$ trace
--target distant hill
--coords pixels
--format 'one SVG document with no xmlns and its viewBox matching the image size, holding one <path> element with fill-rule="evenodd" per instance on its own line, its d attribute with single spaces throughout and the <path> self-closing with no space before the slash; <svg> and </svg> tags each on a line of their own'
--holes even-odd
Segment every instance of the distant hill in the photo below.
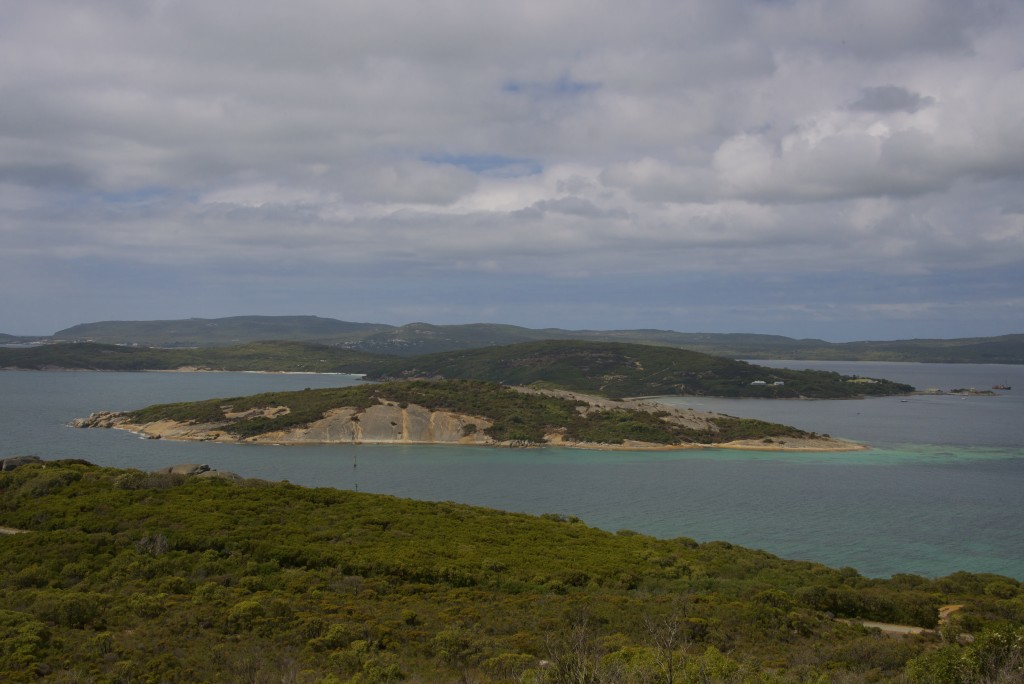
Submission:
<svg viewBox="0 0 1024 684">
<path fill-rule="evenodd" d="M 700 395 L 734 397 L 792 398 L 848 398 L 866 395 L 887 395 L 911 392 L 911 386 L 880 380 L 846 378 L 831 372 L 775 369 L 682 349 L 622 343 L 565 341 L 544 341 L 428 355 L 386 362 L 367 374 L 368 379 L 446 378 L 494 381 L 509 385 L 530 385 L 593 393 L 613 397 L 668 395 Z"/>
<path fill-rule="evenodd" d="M 1024 363 L 1024 334 L 1011 334 L 995 337 L 946 339 L 915 339 L 909 340 L 852 342 L 808 349 L 800 358 L 813 359 L 896 361 L 912 361 L 942 363 L 994 363 L 1017 364 Z"/>
<path fill-rule="evenodd" d="M 796 339 L 784 336 L 747 333 L 690 333 L 652 329 L 620 330 L 568 330 L 556 328 L 535 329 L 501 324 L 434 325 L 420 322 L 399 326 L 374 323 L 356 323 L 312 316 L 240 316 L 231 318 L 152 321 L 108 321 L 78 325 L 56 332 L 51 338 L 60 341 L 85 341 L 165 347 L 200 347 L 234 345 L 255 341 L 285 340 L 313 342 L 378 354 L 405 356 L 545 340 L 576 340 L 633 343 L 673 347 L 741 359 L 853 360 L 1024 364 L 1024 333 L 991 337 L 948 339 L 922 339 L 833 343 L 818 339 Z"/>
<path fill-rule="evenodd" d="M 81 324 L 54 333 L 53 339 L 60 341 L 85 341 L 115 344 L 133 344 L 170 347 L 232 345 L 246 342 L 278 340 L 299 341 L 335 341 L 366 336 L 392 327 L 384 325 L 348 322 L 314 316 L 238 316 L 214 319 L 195 318 L 179 320 L 131 321 L 109 321 Z"/>
<path fill-rule="evenodd" d="M 0 345 L 14 345 L 29 344 L 40 339 L 39 337 L 25 336 L 17 336 L 8 334 L 0 333 Z"/>
<path fill-rule="evenodd" d="M 0 368 L 41 369 L 57 368 L 114 371 L 169 370 L 185 368 L 205 370 L 362 373 L 382 363 L 387 358 L 352 350 L 297 342 L 258 342 L 227 347 L 168 349 L 109 345 L 88 342 L 38 345 L 27 348 L 0 348 Z"/>
</svg>

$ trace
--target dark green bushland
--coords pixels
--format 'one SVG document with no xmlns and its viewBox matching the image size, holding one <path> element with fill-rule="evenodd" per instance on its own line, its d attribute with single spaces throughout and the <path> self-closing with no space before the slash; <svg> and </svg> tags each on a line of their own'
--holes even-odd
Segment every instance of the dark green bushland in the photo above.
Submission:
<svg viewBox="0 0 1024 684">
<path fill-rule="evenodd" d="M 616 397 L 667 395 L 693 395 L 771 398 L 853 398 L 868 395 L 879 396 L 911 392 L 914 387 L 884 380 L 860 382 L 833 372 L 768 368 L 726 358 L 676 348 L 635 344 L 550 340 L 426 355 L 382 362 L 368 372 L 369 379 L 438 378 L 485 380 L 511 385 L 531 385 L 555 387 Z"/>
<path fill-rule="evenodd" d="M 1009 578 L 963 573 L 935 580 L 907 575 L 884 581 L 718 542 L 699 544 L 690 539 L 660 540 L 633 533 L 610 534 L 562 514 L 534 517 L 463 506 L 256 481 L 237 483 L 48 462 L 0 474 L 0 525 L 28 530 L 0 539 L 0 681 L 313 682 L 799 682 L 906 681 L 987 681 L 1019 663 L 1020 632 L 999 631 L 1005 622 L 1019 625 L 1024 613 L 1020 584 Z M 965 604 L 955 623 L 930 636 L 894 638 L 833 618 L 876 619 L 930 626 L 943 602 Z M 957 645 L 960 633 L 975 632 L 973 645 Z"/>
</svg>

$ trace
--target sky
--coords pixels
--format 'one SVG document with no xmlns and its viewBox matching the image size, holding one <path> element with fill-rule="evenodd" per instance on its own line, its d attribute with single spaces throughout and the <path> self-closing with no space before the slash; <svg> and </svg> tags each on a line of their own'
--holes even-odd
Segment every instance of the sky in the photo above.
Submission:
<svg viewBox="0 0 1024 684">
<path fill-rule="evenodd" d="M 661 328 L 689 332 L 751 332 L 846 340 L 982 336 L 1024 332 L 1024 2 L 1017 0 L 521 0 L 216 0 L 0 0 L 0 332 L 36 336 L 91 321 L 300 314 L 388 324 L 493 322 L 577 329 Z"/>
</svg>

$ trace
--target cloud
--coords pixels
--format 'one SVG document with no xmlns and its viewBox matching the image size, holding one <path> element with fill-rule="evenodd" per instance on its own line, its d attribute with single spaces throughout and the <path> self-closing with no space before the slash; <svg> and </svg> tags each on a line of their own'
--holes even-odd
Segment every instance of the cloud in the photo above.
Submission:
<svg viewBox="0 0 1024 684">
<path fill-rule="evenodd" d="M 1024 7 L 1009 0 L 716 2 L 645 0 L 631 4 L 574 0 L 496 4 L 463 2 L 256 2 L 0 0 L 6 22 L 0 47 L 0 241 L 0 269 L 17 270 L 20 284 L 54 293 L 54 310 L 71 310 L 42 279 L 55 268 L 82 273 L 68 297 L 89 290 L 101 261 L 107 273 L 125 272 L 140 293 L 160 289 L 142 281 L 158 265 L 169 282 L 213 281 L 229 271 L 240 292 L 258 290 L 275 273 L 275 301 L 312 296 L 295 283 L 315 270 L 320 287 L 352 287 L 343 274 L 399 273 L 446 280 L 447 311 L 502 311 L 501 302 L 469 302 L 492 279 L 588 283 L 605 298 L 616 298 L 596 281 L 609 278 L 631 292 L 684 272 L 714 278 L 787 273 L 813 281 L 826 271 L 868 280 L 902 273 L 978 275 L 1024 266 L 1020 200 L 1024 175 L 1024 48 Z M 219 295 L 225 309 L 249 307 L 249 299 Z M 623 301 L 605 314 L 630 319 L 636 312 Z M 23 315 L 0 307 L 0 323 Z M 750 312 L 735 308 L 737 327 Z M 564 306 L 585 311 L 578 297 Z M 749 297 L 767 296 L 755 283 Z"/>
<path fill-rule="evenodd" d="M 873 112 L 894 112 L 901 111 L 913 113 L 926 106 L 934 104 L 934 98 L 925 97 L 901 87 L 893 85 L 865 87 L 859 99 L 850 105 L 850 109 Z"/>
</svg>

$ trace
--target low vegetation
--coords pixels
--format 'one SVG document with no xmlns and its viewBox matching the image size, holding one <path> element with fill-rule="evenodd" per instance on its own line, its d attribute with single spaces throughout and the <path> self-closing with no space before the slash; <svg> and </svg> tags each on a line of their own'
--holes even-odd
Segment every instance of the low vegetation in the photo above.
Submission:
<svg viewBox="0 0 1024 684">
<path fill-rule="evenodd" d="M 112 371 L 172 370 L 183 368 L 229 371 L 258 371 L 340 373 L 362 373 L 378 364 L 383 359 L 371 354 L 314 344 L 294 342 L 255 342 L 236 346 L 176 349 L 124 346 L 86 342 L 42 345 L 25 348 L 0 348 L 0 368 L 43 369 L 55 368 Z"/>
<path fill-rule="evenodd" d="M 15 682 L 474 682 L 519 683 L 876 682 L 949 683 L 1018 681 L 1022 652 L 1024 597 L 1020 583 L 1007 577 L 958 573 L 937 580 L 903 574 L 884 581 L 718 542 L 699 543 L 687 538 L 661 540 L 626 531 L 607 533 L 560 514 L 534 517 L 463 506 L 251 480 L 239 482 L 100 468 L 81 462 L 51 462 L 0 473 L 0 525 L 26 532 L 0 537 L 0 680 Z M 938 630 L 893 638 L 859 624 L 860 619 L 902 623 Z M 951 602 L 965 607 L 939 626 L 938 608 Z"/>
<path fill-rule="evenodd" d="M 617 397 L 665 395 L 699 395 L 731 397 L 787 398 L 850 398 L 864 396 L 880 396 L 912 392 L 914 387 L 885 380 L 867 380 L 824 371 L 773 369 L 711 355 L 674 348 L 620 343 L 565 341 L 545 341 L 427 355 L 384 362 L 366 376 L 371 379 L 429 377 L 485 380 L 514 385 L 553 387 Z"/>
<path fill-rule="evenodd" d="M 194 369 L 237 371 L 269 371 L 365 373 L 369 379 L 441 378 L 485 380 L 517 385 L 538 385 L 606 395 L 610 397 L 662 395 L 694 395 L 772 398 L 847 398 L 898 394 L 913 391 L 911 386 L 888 381 L 849 377 L 826 371 L 774 369 L 697 352 L 668 347 L 618 343 L 549 340 L 401 358 L 301 342 L 258 342 L 226 347 L 176 349 L 106 345 L 89 342 L 44 345 L 27 348 L 0 348 L 0 368 L 48 369 L 59 368 L 119 371 Z"/>
<path fill-rule="evenodd" d="M 152 406 L 127 413 L 132 423 L 142 424 L 163 420 L 191 423 L 223 423 L 223 431 L 244 437 L 307 426 L 323 417 L 332 409 L 348 407 L 364 410 L 378 403 L 415 404 L 426 408 L 485 418 L 493 425 L 485 432 L 498 442 L 543 443 L 545 435 L 558 431 L 568 441 L 620 444 L 627 439 L 663 444 L 728 442 L 732 440 L 783 437 L 805 437 L 811 435 L 795 428 L 757 420 L 728 417 L 713 417 L 706 428 L 697 429 L 663 420 L 667 413 L 615 408 L 580 412 L 587 402 L 518 391 L 494 382 L 455 381 L 416 381 L 367 384 L 338 388 L 266 393 L 248 396 Z M 253 409 L 277 408 L 289 409 L 272 416 L 245 414 Z M 233 419 L 224 418 L 226 412 L 243 415 Z"/>
</svg>

